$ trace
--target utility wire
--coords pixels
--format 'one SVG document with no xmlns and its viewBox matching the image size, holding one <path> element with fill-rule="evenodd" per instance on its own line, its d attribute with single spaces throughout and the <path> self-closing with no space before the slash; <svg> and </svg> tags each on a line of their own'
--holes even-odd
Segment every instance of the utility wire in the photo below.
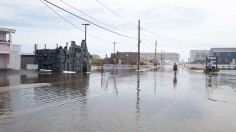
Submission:
<svg viewBox="0 0 236 132">
<path fill-rule="evenodd" d="M 71 12 L 67 11 L 67 10 L 62 8 L 62 7 L 56 5 L 46 0 L 43 0 L 46 2 L 64 11 L 72 15 L 85 21 L 100 28 L 108 31 L 118 35 L 132 39 L 136 39 L 137 41 L 137 38 L 132 37 L 125 35 L 124 35 L 120 33 L 118 33 L 109 29 L 106 28 L 94 23 L 87 20 Z"/>
<path fill-rule="evenodd" d="M 115 29 L 126 33 L 133 34 L 135 33 L 131 33 L 117 28 L 107 24 L 89 15 L 85 13 L 77 8 L 76 8 L 73 6 L 67 3 L 62 0 L 58 0 L 70 7 L 74 9 L 87 16 L 90 18 L 91 18 L 107 26 Z"/>
<path fill-rule="evenodd" d="M 165 41 L 170 41 L 181 44 L 182 42 L 182 44 L 185 43 L 191 44 L 202 45 L 210 45 L 212 46 L 213 44 L 202 43 L 187 41 L 174 38 L 166 36 L 159 34 L 156 33 L 151 31 L 144 28 L 140 28 L 144 30 L 145 30 L 145 31 L 150 33 L 156 36 L 162 37 L 162 40 L 161 38 L 153 37 L 151 38 L 154 38 Z M 129 23 L 133 25 L 135 25 L 135 24 L 129 21 L 123 17 L 119 15 L 119 14 L 114 11 L 98 0 L 96 0 L 97 2 L 113 13 L 117 16 Z"/>
<path fill-rule="evenodd" d="M 117 13 L 108 7 L 98 0 L 96 0 L 97 2 L 110 11 L 120 18 L 132 25 L 136 27 L 137 29 L 137 25 L 129 21 L 123 17 L 121 16 Z"/>
<path fill-rule="evenodd" d="M 169 39 L 172 41 L 176 41 L 184 43 L 189 43 L 196 44 L 200 45 L 198 44 L 205 45 L 213 45 L 211 44 L 202 43 L 187 41 L 178 39 L 170 37 L 165 36 L 160 34 L 155 33 L 146 29 L 142 28 L 143 30 L 152 34 L 158 36 Z"/>
<path fill-rule="evenodd" d="M 174 39 L 165 38 L 161 38 L 148 35 L 144 34 L 143 33 L 144 36 L 156 39 L 164 41 L 176 43 L 182 45 L 184 45 L 189 44 L 186 46 L 208 46 L 206 45 L 211 46 L 214 44 L 209 44 L 197 43 L 193 42 L 183 41 L 178 40 L 178 41 Z M 142 30 L 144 30 L 143 28 Z"/>
<path fill-rule="evenodd" d="M 141 38 L 143 38 L 142 42 L 144 42 L 144 41 L 148 43 L 152 43 L 151 44 L 155 41 L 152 41 L 146 38 L 148 37 L 160 40 L 161 41 L 163 41 L 162 44 L 174 45 L 180 47 L 186 48 L 186 44 L 184 43 L 179 43 L 181 42 L 165 39 L 163 39 L 147 35 L 143 32 L 141 32 L 144 37 Z M 208 45 L 200 45 L 192 44 L 188 44 L 188 46 L 200 48 L 198 47 L 205 47 Z M 173 44 L 175 43 L 179 44 L 177 45 Z M 209 46 L 211 46 L 210 44 Z"/>
<path fill-rule="evenodd" d="M 85 31 L 81 29 L 77 26 L 71 22 L 69 21 L 61 15 L 58 13 L 44 2 L 41 0 L 40 1 L 51 10 L 60 17 L 67 22 L 76 28 L 83 32 L 85 32 Z M 97 37 L 93 35 L 89 34 L 91 36 L 97 39 L 108 42 L 113 42 L 108 40 L 107 40 Z"/>
<path fill-rule="evenodd" d="M 141 41 L 141 44 L 148 50 L 152 52 L 153 52 L 153 50 L 147 46 L 144 42 Z"/>
</svg>

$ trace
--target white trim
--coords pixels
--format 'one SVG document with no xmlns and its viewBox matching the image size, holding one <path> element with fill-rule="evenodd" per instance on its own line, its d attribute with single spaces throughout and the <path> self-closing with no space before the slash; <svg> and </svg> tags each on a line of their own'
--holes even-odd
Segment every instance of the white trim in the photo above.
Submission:
<svg viewBox="0 0 236 132">
<path fill-rule="evenodd" d="M 0 27 L 0 31 L 2 31 L 10 33 L 15 33 L 17 31 L 13 29 L 1 28 Z"/>
</svg>

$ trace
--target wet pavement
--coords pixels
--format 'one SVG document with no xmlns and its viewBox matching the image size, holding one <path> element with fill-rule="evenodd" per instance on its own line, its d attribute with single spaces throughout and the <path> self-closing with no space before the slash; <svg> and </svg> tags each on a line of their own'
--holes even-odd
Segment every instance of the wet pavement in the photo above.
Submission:
<svg viewBox="0 0 236 132">
<path fill-rule="evenodd" d="M 1 72 L 0 77 L 0 132 L 76 132 L 87 131 L 118 132 L 122 131 L 133 132 L 141 132 L 145 131 L 154 132 L 158 131 L 179 132 L 188 131 L 197 132 L 201 132 L 205 131 L 210 132 L 235 132 L 236 128 L 235 124 L 236 118 L 236 97 L 235 93 L 236 89 L 236 71 L 221 71 L 216 75 L 209 77 L 201 71 L 190 71 L 180 67 L 176 76 L 174 74 L 171 66 L 166 66 L 161 68 L 148 70 L 143 72 L 130 71 L 117 73 L 115 76 L 109 76 L 108 72 L 103 73 L 98 72 L 94 72 L 86 74 L 54 74 L 43 74 L 31 71 L 14 73 L 8 72 Z"/>
</svg>

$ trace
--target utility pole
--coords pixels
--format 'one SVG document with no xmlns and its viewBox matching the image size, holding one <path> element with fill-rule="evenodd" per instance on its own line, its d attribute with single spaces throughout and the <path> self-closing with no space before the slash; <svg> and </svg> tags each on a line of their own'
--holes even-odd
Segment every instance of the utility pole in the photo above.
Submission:
<svg viewBox="0 0 236 132">
<path fill-rule="evenodd" d="M 138 70 L 140 70 L 140 41 L 141 43 L 140 36 L 140 19 L 138 22 Z"/>
<path fill-rule="evenodd" d="M 87 32 L 87 26 L 91 24 L 81 24 L 85 26 L 85 43 L 87 44 L 86 38 Z"/>
<path fill-rule="evenodd" d="M 155 47 L 155 55 L 154 66 L 157 66 L 156 57 L 157 46 L 157 42 L 156 40 Z"/>
<path fill-rule="evenodd" d="M 161 52 L 161 65 L 162 67 L 163 57 L 163 49 Z"/>
</svg>

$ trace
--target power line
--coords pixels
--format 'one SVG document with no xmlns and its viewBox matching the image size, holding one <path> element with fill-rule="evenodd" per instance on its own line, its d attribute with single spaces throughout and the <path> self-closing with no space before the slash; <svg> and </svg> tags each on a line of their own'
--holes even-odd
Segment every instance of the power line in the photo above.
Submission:
<svg viewBox="0 0 236 132">
<path fill-rule="evenodd" d="M 141 44 L 148 50 L 153 52 L 154 51 L 145 44 L 145 43 L 141 41 Z"/>
<path fill-rule="evenodd" d="M 147 35 L 143 33 L 142 33 L 144 36 L 156 39 L 169 42 L 176 43 L 181 45 L 185 45 L 188 44 L 188 46 L 211 46 L 214 44 L 209 44 L 197 43 L 185 41 L 179 41 L 181 40 L 178 41 L 173 39 L 165 38 L 160 38 L 148 35 Z"/>
<path fill-rule="evenodd" d="M 212 46 L 213 44 L 202 43 L 187 41 L 174 38 L 166 36 L 159 34 L 156 33 L 151 31 L 144 28 L 140 28 L 156 36 L 162 37 L 163 38 L 151 37 L 153 38 L 165 41 L 170 41 L 181 44 L 186 43 L 190 44 L 203 45 L 210 45 Z M 129 23 L 133 25 L 135 25 L 135 24 L 129 21 L 123 17 L 121 16 L 117 13 L 104 4 L 98 0 L 96 0 L 97 2 L 113 13 L 117 16 Z"/>
<path fill-rule="evenodd" d="M 115 29 L 126 33 L 133 34 L 135 33 L 131 33 L 117 28 L 107 24 L 89 15 L 85 13 L 77 8 L 76 8 L 73 6 L 67 3 L 62 0 L 58 0 L 70 7 L 74 9 L 87 16 L 90 18 L 91 18 L 107 26 Z"/>
<path fill-rule="evenodd" d="M 159 34 L 153 32 L 143 28 L 142 29 L 154 35 L 158 36 L 169 39 L 173 41 L 176 41 L 184 43 L 190 43 L 195 44 L 208 45 L 213 45 L 211 44 L 202 43 L 187 41 L 178 39 L 166 36 Z M 158 39 L 160 39 L 159 37 Z M 156 38 L 156 37 L 155 36 L 155 38 Z"/>
<path fill-rule="evenodd" d="M 77 26 L 68 20 L 58 13 L 45 3 L 41 0 L 40 1 L 51 10 L 60 17 L 67 22 L 76 28 L 83 32 L 85 32 L 85 31 L 81 29 Z M 97 39 L 108 42 L 113 42 L 111 41 L 107 40 L 97 37 L 93 35 L 89 34 L 91 36 Z"/>
<path fill-rule="evenodd" d="M 109 29 L 106 28 L 94 23 L 87 20 L 71 12 L 67 11 L 67 10 L 62 8 L 62 7 L 56 5 L 46 0 L 43 0 L 46 2 L 64 11 L 72 15 L 85 21 L 100 28 L 108 31 L 118 35 L 132 39 L 138 39 L 133 37 L 132 37 L 125 35 L 124 35 L 120 33 L 118 33 Z"/>
<path fill-rule="evenodd" d="M 129 21 L 123 17 L 119 15 L 119 14 L 115 12 L 111 9 L 105 5 L 101 2 L 97 0 L 96 0 L 97 2 L 110 11 L 120 18 L 132 25 L 136 27 L 137 27 L 137 25 Z"/>
</svg>

